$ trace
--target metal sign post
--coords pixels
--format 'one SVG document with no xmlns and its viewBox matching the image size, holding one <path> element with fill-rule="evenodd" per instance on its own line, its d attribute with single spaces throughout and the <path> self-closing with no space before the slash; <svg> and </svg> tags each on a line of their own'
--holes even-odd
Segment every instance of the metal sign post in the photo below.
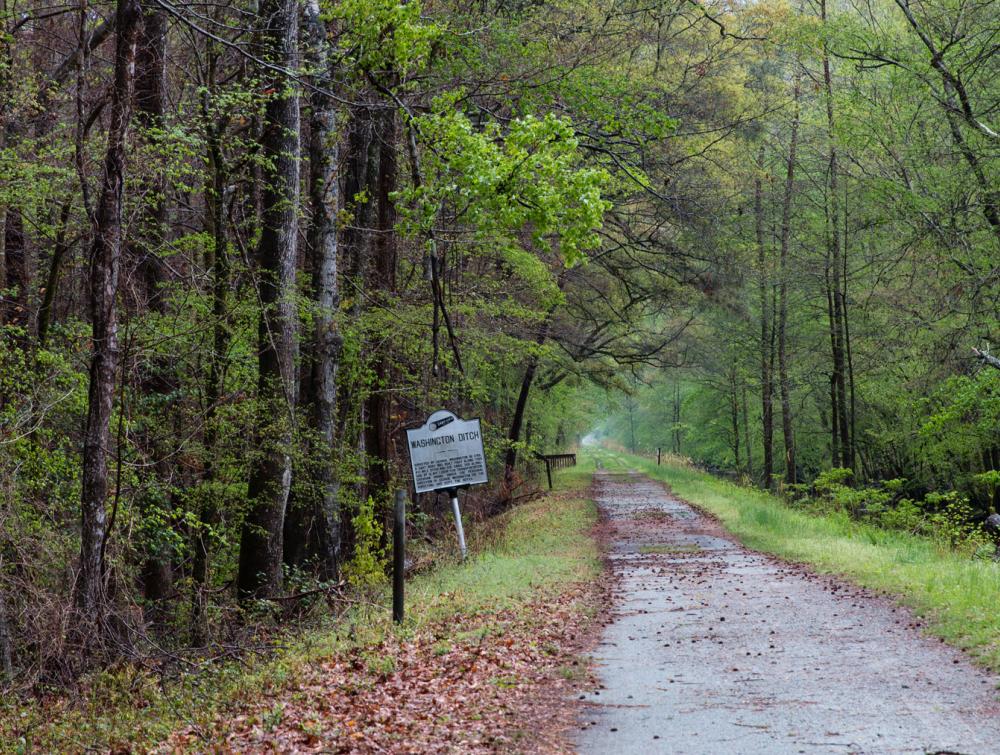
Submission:
<svg viewBox="0 0 1000 755">
<path fill-rule="evenodd" d="M 432 413 L 422 427 L 406 431 L 415 492 L 448 491 L 455 519 L 460 551 L 464 560 L 467 552 L 464 531 L 457 493 L 459 489 L 488 482 L 487 470 L 480 423 L 479 419 L 463 420 L 445 409 Z"/>
<path fill-rule="evenodd" d="M 458 541 L 462 558 L 464 561 L 467 551 L 463 526 L 459 504 L 457 489 L 450 489 L 448 492 L 450 497 L 453 513 L 455 519 Z"/>
</svg>

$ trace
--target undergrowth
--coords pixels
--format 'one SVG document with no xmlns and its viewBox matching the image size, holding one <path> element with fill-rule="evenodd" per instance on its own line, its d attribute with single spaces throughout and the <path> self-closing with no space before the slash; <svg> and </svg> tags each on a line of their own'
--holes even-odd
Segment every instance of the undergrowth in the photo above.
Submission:
<svg viewBox="0 0 1000 755">
<path fill-rule="evenodd" d="M 526 607 L 528 603 L 573 583 L 593 579 L 601 569 L 598 547 L 589 533 L 597 519 L 596 505 L 585 497 L 590 471 L 580 468 L 559 472 L 556 492 L 516 508 L 482 530 L 469 532 L 471 551 L 468 561 L 442 560 L 435 569 L 415 576 L 406 586 L 406 621 L 398 627 L 391 624 L 388 593 L 380 593 L 358 604 L 326 627 L 289 638 L 283 651 L 261 655 L 250 653 L 217 667 L 162 683 L 154 668 L 121 667 L 88 678 L 74 698 L 64 696 L 42 701 L 0 700 L 0 753 L 149 750 L 180 727 L 206 730 L 206 741 L 211 741 L 210 728 L 221 712 L 259 698 L 262 692 L 292 686 L 300 669 L 322 659 L 360 647 L 377 646 L 391 633 L 411 634 L 430 625 L 447 624 L 449 617 L 479 615 Z"/>
</svg>

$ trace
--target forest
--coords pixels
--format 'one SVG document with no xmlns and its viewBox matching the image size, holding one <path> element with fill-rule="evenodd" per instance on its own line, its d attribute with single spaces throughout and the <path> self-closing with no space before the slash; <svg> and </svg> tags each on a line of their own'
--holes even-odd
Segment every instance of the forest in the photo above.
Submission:
<svg viewBox="0 0 1000 755">
<path fill-rule="evenodd" d="M 301 615 L 290 610 L 305 598 L 384 583 L 393 492 L 411 485 L 404 433 L 439 408 L 482 420 L 492 484 L 468 494 L 470 516 L 486 517 L 515 507 L 540 485 L 534 457 L 598 439 L 641 453 L 671 452 L 792 498 L 834 490 L 856 515 L 891 514 L 902 528 L 947 509 L 955 527 L 977 526 L 1000 498 L 1000 360 L 989 351 L 1000 335 L 1000 6 L 993 0 L 609 0 L 221 0 L 125 0 L 63 4 L 39 0 L 2 0 L 0 57 L 0 688 L 36 691 L 122 658 L 202 650 Z M 448 501 L 424 493 L 409 526 L 419 537 L 447 532 Z"/>
</svg>

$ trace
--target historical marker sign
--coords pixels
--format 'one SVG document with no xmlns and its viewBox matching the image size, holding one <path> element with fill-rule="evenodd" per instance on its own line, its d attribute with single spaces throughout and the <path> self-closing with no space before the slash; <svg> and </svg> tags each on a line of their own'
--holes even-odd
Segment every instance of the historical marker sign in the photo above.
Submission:
<svg viewBox="0 0 1000 755">
<path fill-rule="evenodd" d="M 485 456 L 479 419 L 463 420 L 447 410 L 440 410 L 431 415 L 422 427 L 407 431 L 407 440 L 416 494 L 438 490 L 451 490 L 488 482 Z"/>
</svg>

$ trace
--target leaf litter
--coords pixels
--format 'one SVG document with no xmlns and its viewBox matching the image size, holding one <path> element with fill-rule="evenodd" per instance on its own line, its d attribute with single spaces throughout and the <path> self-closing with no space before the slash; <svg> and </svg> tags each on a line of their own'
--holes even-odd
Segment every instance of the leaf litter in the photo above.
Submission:
<svg viewBox="0 0 1000 755">
<path fill-rule="evenodd" d="M 591 583 L 576 583 L 556 595 L 538 598 L 516 608 L 455 616 L 407 636 L 405 631 L 393 634 L 376 646 L 356 647 L 304 667 L 294 681 L 216 716 L 212 726 L 183 729 L 170 738 L 162 752 L 391 753 L 464 753 L 510 751 L 537 753 L 561 753 L 573 751 L 564 734 L 574 722 L 574 691 L 591 683 L 586 659 L 581 654 L 593 646 L 599 609 L 609 588 L 605 579 Z"/>
</svg>

